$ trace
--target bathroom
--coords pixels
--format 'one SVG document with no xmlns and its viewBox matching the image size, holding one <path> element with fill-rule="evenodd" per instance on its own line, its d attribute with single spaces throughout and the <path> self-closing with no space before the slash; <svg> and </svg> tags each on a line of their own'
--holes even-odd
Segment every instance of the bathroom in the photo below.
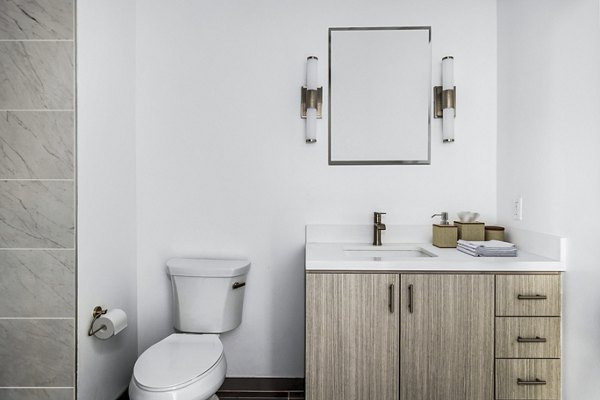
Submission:
<svg viewBox="0 0 600 400">
<path fill-rule="evenodd" d="M 3 157 L 0 196 L 0 249 L 0 399 L 113 400 L 125 397 L 138 356 L 173 332 L 171 285 L 165 263 L 172 258 L 245 258 L 250 260 L 241 326 L 220 336 L 227 361 L 226 385 L 237 381 L 256 397 L 303 398 L 305 370 L 305 249 L 307 225 L 371 225 L 374 211 L 385 211 L 383 241 L 390 244 L 393 226 L 432 226 L 431 215 L 446 210 L 453 221 L 460 210 L 476 210 L 485 223 L 567 238 L 566 269 L 562 274 L 562 399 L 584 400 L 600 399 L 600 270 L 595 256 L 594 219 L 600 199 L 600 134 L 600 3 L 596 0 L 340 1 L 257 1 L 3 0 L 0 6 L 0 109 L 6 122 L 15 115 L 39 119 L 40 135 L 48 131 L 49 150 L 63 161 L 59 164 L 17 165 L 6 138 L 14 133 L 14 123 L 0 123 Z M 431 88 L 442 84 L 442 57 L 453 55 L 456 107 L 454 142 L 442 142 L 442 119 L 431 118 L 430 165 L 330 165 L 328 138 L 328 31 L 334 27 L 402 27 L 431 26 Z M 305 85 L 307 56 L 318 56 L 318 80 L 323 89 L 323 118 L 317 120 L 316 143 L 306 143 L 306 122 L 300 116 L 300 87 Z M 127 315 L 127 328 L 107 341 L 87 336 L 95 305 L 108 309 L 122 309 Z M 27 68 L 50 74 L 42 89 L 31 89 L 17 83 L 34 79 Z M 40 144 L 27 142 L 19 155 L 37 157 Z M 513 219 L 514 199 L 522 198 L 522 220 Z"/>
</svg>

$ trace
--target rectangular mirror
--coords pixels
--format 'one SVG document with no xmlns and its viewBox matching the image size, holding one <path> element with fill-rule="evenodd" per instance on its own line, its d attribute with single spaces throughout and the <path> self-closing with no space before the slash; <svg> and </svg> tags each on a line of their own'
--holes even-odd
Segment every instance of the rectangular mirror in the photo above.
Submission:
<svg viewBox="0 0 600 400">
<path fill-rule="evenodd" d="M 329 28 L 329 165 L 340 165 L 430 164 L 430 110 L 432 86 L 431 81 L 431 27 L 373 27 L 369 28 Z"/>
</svg>

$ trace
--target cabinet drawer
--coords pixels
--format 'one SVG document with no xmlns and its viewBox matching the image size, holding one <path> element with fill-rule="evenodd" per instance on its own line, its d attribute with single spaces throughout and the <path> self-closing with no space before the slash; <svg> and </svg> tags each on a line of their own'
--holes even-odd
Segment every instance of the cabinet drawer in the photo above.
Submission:
<svg viewBox="0 0 600 400">
<path fill-rule="evenodd" d="M 560 317 L 496 317 L 496 358 L 560 358 Z"/>
<path fill-rule="evenodd" d="M 529 399 L 560 400 L 560 377 L 561 371 L 560 360 L 510 360 L 504 359 L 502 360 L 496 360 L 496 395 L 498 400 Z"/>
<path fill-rule="evenodd" d="M 496 316 L 560 316 L 561 306 L 561 292 L 560 275 L 498 275 L 496 278 Z"/>
</svg>

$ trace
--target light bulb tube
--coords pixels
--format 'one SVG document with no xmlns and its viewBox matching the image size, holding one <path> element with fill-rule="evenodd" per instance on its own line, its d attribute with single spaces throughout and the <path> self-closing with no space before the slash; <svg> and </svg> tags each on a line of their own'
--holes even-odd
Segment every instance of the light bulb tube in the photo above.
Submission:
<svg viewBox="0 0 600 400">
<path fill-rule="evenodd" d="M 447 108 L 442 111 L 443 115 L 442 130 L 443 128 L 443 142 L 454 142 L 454 126 L 455 110 L 451 108 Z"/>
<path fill-rule="evenodd" d="M 316 90 L 318 86 L 318 59 L 314 56 L 312 56 L 307 59 L 306 72 L 306 86 L 308 90 Z"/>
<path fill-rule="evenodd" d="M 442 89 L 447 90 L 454 89 L 454 60 L 452 56 L 447 56 L 442 61 Z"/>
</svg>

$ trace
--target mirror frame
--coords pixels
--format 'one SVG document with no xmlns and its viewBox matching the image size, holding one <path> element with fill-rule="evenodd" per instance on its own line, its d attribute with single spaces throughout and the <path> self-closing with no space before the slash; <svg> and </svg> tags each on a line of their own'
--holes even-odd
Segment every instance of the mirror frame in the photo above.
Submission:
<svg viewBox="0 0 600 400">
<path fill-rule="evenodd" d="M 331 156 L 332 150 L 331 103 L 332 96 L 331 77 L 332 70 L 331 69 L 332 62 L 331 57 L 332 32 L 339 31 L 357 31 L 380 30 L 423 30 L 428 31 L 430 51 L 431 51 L 431 26 L 405 26 L 401 27 L 330 27 L 328 33 L 328 164 L 331 165 L 431 165 L 431 128 L 432 106 L 432 91 L 429 89 L 428 116 L 428 125 L 427 138 L 428 144 L 427 159 L 423 160 L 356 160 L 332 161 Z M 432 66 L 430 61 L 429 69 L 430 85 L 432 88 Z"/>
</svg>

